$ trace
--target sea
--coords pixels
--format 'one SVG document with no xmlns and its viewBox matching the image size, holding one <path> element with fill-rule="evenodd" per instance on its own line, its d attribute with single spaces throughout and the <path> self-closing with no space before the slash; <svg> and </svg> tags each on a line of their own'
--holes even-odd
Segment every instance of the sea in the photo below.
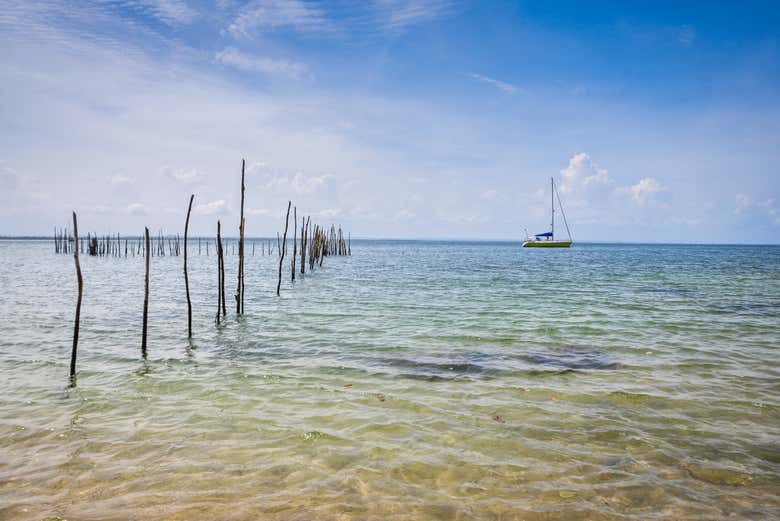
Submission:
<svg viewBox="0 0 780 521">
<path fill-rule="evenodd" d="M 352 256 L 326 256 L 322 266 L 290 280 L 290 252 L 284 260 L 281 296 L 276 296 L 279 256 L 268 252 L 269 239 L 247 239 L 244 314 L 237 317 L 234 298 L 238 260 L 230 243 L 226 249 L 227 315 L 216 325 L 218 272 L 212 237 L 208 256 L 204 239 L 190 239 L 188 260 L 194 334 L 189 340 L 182 256 L 151 257 L 147 359 L 140 356 L 145 262 L 130 249 L 127 257 L 80 257 L 84 281 L 76 382 L 68 380 L 77 289 L 73 255 L 55 254 L 53 241 L 3 240 L 0 249 L 0 519 L 17 520 L 691 520 L 780 518 L 780 246 L 761 246 L 574 243 L 571 249 L 523 249 L 518 242 L 351 240 Z"/>
</svg>

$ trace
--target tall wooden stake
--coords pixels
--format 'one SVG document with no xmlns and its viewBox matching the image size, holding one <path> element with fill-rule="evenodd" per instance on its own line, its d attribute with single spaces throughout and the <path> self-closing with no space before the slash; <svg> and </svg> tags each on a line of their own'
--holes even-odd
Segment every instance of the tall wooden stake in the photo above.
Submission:
<svg viewBox="0 0 780 521">
<path fill-rule="evenodd" d="M 224 285 L 223 262 L 223 256 L 221 234 L 221 224 L 218 219 L 217 228 L 217 249 L 218 271 L 218 303 L 216 317 L 216 323 L 220 325 L 220 308 L 221 306 L 224 313 Z"/>
<path fill-rule="evenodd" d="M 294 236 L 293 243 L 294 249 L 291 260 L 291 279 L 293 283 L 295 280 L 296 263 L 297 251 L 297 207 L 294 207 Z"/>
<path fill-rule="evenodd" d="M 151 259 L 150 250 L 151 252 L 149 233 L 148 227 L 145 227 L 145 246 L 146 250 L 145 261 L 145 279 L 144 302 L 143 315 L 142 338 L 142 355 L 145 359 L 147 356 L 147 334 L 148 312 L 149 281 L 150 269 L 150 257 Z"/>
<path fill-rule="evenodd" d="M 288 201 L 288 207 L 286 217 L 284 235 L 281 246 L 278 277 L 277 292 L 276 292 L 278 297 L 280 294 L 280 289 L 282 277 L 282 271 L 283 261 L 286 250 L 286 237 L 288 229 L 289 219 L 289 213 L 291 205 L 291 201 Z"/>
<path fill-rule="evenodd" d="M 244 262 L 245 250 L 244 238 L 243 238 L 245 226 L 245 219 L 242 219 L 242 228 L 241 232 L 242 236 L 241 241 L 242 241 L 241 250 L 241 282 L 240 280 L 241 288 L 241 299 L 240 297 L 241 314 L 245 313 L 244 312 L 245 284 L 244 268 L 245 266 Z"/>
<path fill-rule="evenodd" d="M 243 284 L 244 252 L 244 227 L 245 223 L 244 216 L 245 184 L 245 160 L 242 159 L 241 192 L 241 202 L 240 217 L 239 238 L 238 251 L 239 259 L 237 279 L 237 287 L 235 295 L 236 303 L 236 311 L 239 315 L 243 313 Z"/>
<path fill-rule="evenodd" d="M 76 365 L 77 351 L 79 331 L 80 321 L 80 311 L 82 299 L 83 287 L 83 283 L 79 260 L 79 250 L 76 246 L 74 249 L 74 258 L 76 270 L 78 286 L 78 295 L 75 316 L 73 342 L 70 369 L 70 376 L 71 384 L 75 385 Z M 74 235 L 75 244 L 78 245 L 78 238 L 77 217 L 75 211 L 73 213 Z"/>
<path fill-rule="evenodd" d="M 307 245 L 308 241 L 308 231 L 310 218 L 306 219 L 304 224 L 304 219 L 302 219 L 302 226 L 301 249 L 301 275 L 305 274 L 306 252 Z"/>
<path fill-rule="evenodd" d="M 189 289 L 187 265 L 187 254 L 188 232 L 188 228 L 192 206 L 194 198 L 194 194 L 192 194 L 189 203 L 187 215 L 185 223 L 184 238 L 184 260 L 183 265 L 185 284 L 186 294 L 188 309 L 188 338 L 192 338 L 192 308 Z"/>
</svg>

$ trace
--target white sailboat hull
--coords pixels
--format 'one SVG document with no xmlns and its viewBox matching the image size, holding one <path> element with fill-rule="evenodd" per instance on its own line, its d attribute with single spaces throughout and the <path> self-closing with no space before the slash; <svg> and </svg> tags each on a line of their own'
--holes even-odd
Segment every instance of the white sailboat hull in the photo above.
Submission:
<svg viewBox="0 0 780 521">
<path fill-rule="evenodd" d="M 566 248 L 571 247 L 572 241 L 560 241 L 550 240 L 552 241 L 542 240 L 538 241 L 534 240 L 528 240 L 523 242 L 522 247 L 548 248 Z"/>
</svg>

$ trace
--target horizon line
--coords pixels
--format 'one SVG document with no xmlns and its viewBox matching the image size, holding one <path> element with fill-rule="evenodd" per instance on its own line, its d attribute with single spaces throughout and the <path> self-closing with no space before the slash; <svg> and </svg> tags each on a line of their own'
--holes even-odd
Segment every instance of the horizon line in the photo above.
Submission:
<svg viewBox="0 0 780 521">
<path fill-rule="evenodd" d="M 742 243 L 728 242 L 678 242 L 656 241 L 629 241 L 594 239 L 573 241 L 571 245 L 580 244 L 642 245 L 721 246 L 780 246 L 780 242 L 775 243 L 759 242 L 746 242 Z M 356 236 L 354 240 L 365 241 L 421 242 L 459 242 L 482 243 L 522 243 L 524 239 L 512 239 L 500 238 L 494 239 L 474 238 L 436 237 L 423 237 L 411 238 Z M 52 236 L 34 235 L 0 235 L 0 240 L 29 240 L 39 241 L 54 240 Z M 273 241 L 275 237 L 254 236 L 245 238 L 245 240 L 266 240 Z M 189 237 L 189 239 L 212 239 L 216 240 L 216 236 L 207 236 L 200 235 Z M 120 236 L 120 240 L 125 239 L 142 239 L 143 235 L 130 235 L 126 236 Z M 239 236 L 224 236 L 223 239 L 230 240 L 238 240 Z M 169 239 L 175 236 L 165 235 L 162 237 Z M 181 234 L 178 239 L 183 240 Z M 288 241 L 293 239 L 288 236 Z"/>
</svg>

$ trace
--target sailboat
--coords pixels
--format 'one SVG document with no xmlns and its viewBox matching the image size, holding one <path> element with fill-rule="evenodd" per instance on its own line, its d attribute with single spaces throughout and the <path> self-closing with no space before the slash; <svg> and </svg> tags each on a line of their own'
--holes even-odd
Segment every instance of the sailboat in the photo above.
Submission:
<svg viewBox="0 0 780 521">
<path fill-rule="evenodd" d="M 569 229 L 560 199 L 555 187 L 554 179 L 551 177 L 551 224 L 550 231 L 537 234 L 532 237 L 527 237 L 521 246 L 526 247 L 548 247 L 567 248 L 571 246 L 572 242 L 571 236 Z M 568 240 L 555 240 L 555 207 L 554 203 L 557 195 L 559 205 L 567 233 Z"/>
</svg>

